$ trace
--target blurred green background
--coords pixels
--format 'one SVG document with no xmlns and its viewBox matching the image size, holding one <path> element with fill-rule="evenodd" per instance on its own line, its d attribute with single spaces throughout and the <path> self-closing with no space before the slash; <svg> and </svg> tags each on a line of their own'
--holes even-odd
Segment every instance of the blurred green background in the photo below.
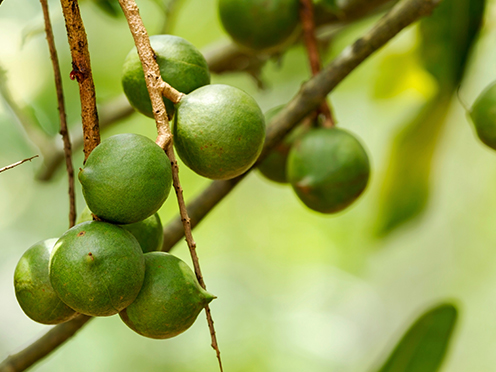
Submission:
<svg viewBox="0 0 496 372">
<path fill-rule="evenodd" d="M 419 62 L 419 28 L 410 27 L 352 73 L 330 96 L 340 126 L 353 132 L 363 142 L 371 158 L 373 175 L 366 193 L 345 212 L 327 217 L 308 210 L 296 199 L 290 187 L 273 184 L 254 171 L 193 231 L 208 290 L 218 296 L 211 306 L 226 372 L 370 371 L 379 366 L 409 324 L 431 305 L 448 300 L 458 305 L 461 316 L 442 370 L 447 372 L 494 371 L 496 338 L 496 227 L 496 153 L 482 145 L 476 137 L 462 105 L 454 95 L 430 161 L 430 196 L 421 215 L 386 233 L 378 233 L 385 199 L 384 187 L 392 144 L 397 134 L 438 90 L 434 79 Z M 23 348 L 50 328 L 27 319 L 15 300 L 12 275 L 18 260 L 27 248 L 43 239 L 60 236 L 69 226 L 66 171 L 61 167 L 49 183 L 35 180 L 42 164 L 42 157 L 0 174 L 0 359 Z M 174 339 L 159 341 L 143 338 L 126 327 L 117 316 L 96 319 L 83 328 L 75 337 L 33 368 L 38 371 L 214 371 L 218 370 L 203 312 L 190 330 Z M 0 67 L 7 72 L 1 77 L 14 99 L 37 128 L 56 139 L 59 124 L 52 71 L 43 30 L 43 21 L 39 3 L 25 0 L 5 0 L 0 7 Z M 98 102 L 102 105 L 121 95 L 120 67 L 133 42 L 124 19 L 107 16 L 91 1 L 80 3 L 88 37 Z M 310 74 L 303 47 L 294 47 L 279 60 L 269 61 L 261 73 L 267 89 L 260 91 L 252 77 L 240 73 L 212 76 L 212 82 L 234 85 L 252 94 L 264 111 L 290 100 Z M 469 105 L 496 76 L 496 0 L 488 2 L 481 34 L 476 42 L 460 90 L 461 99 Z M 183 0 L 172 32 L 185 38 L 203 51 L 228 39 L 218 21 L 215 0 Z M 0 167 L 40 153 L 7 104 L 0 104 Z M 69 122 L 76 127 L 80 113 L 77 83 L 68 79 L 71 64 L 59 2 L 49 2 L 61 64 Z M 154 139 L 156 129 L 152 120 L 135 114 L 101 133 L 103 138 L 122 132 L 142 133 Z M 373 25 L 376 16 L 350 26 L 340 33 L 324 56 L 326 62 Z M 150 34 L 160 33 L 164 23 L 157 1 L 139 1 L 143 19 Z M 180 173 L 186 199 L 191 199 L 210 182 L 181 166 Z M 178 212 L 173 194 L 159 212 L 165 225 Z M 188 248 L 181 242 L 171 252 L 190 263 Z M 77 184 L 77 206 L 79 213 L 85 207 L 80 189 Z M 76 171 L 82 164 L 82 150 L 73 156 Z"/>
</svg>

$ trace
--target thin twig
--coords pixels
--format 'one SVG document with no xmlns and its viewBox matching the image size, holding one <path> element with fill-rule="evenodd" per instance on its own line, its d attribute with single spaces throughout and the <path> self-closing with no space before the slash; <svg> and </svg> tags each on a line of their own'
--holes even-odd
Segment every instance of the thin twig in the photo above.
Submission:
<svg viewBox="0 0 496 372">
<path fill-rule="evenodd" d="M 402 30 L 422 16 L 429 14 L 439 4 L 440 0 L 406 0 L 400 3 L 375 25 L 368 33 L 342 52 L 334 61 L 323 69 L 319 74 L 308 81 L 288 105 L 273 119 L 266 137 L 266 142 L 259 161 L 263 160 L 269 151 L 305 116 L 316 108 L 323 97 L 332 91 L 350 72 Z M 215 181 L 204 190 L 188 207 L 191 227 L 194 228 L 235 186 L 245 175 L 226 181 Z M 70 324 L 79 327 L 83 326 L 74 324 L 73 321 L 54 327 L 49 333 L 58 336 L 46 346 L 49 350 L 40 355 L 37 350 L 45 347 L 46 341 L 41 338 L 17 354 L 10 357 L 0 365 L 0 372 L 22 372 L 25 368 L 15 368 L 21 361 L 28 362 L 30 366 L 42 358 L 66 340 L 61 338 L 68 332 L 63 327 Z M 183 235 L 182 219 L 176 218 L 164 228 L 165 238 L 162 250 L 166 252 L 180 240 Z"/>
<path fill-rule="evenodd" d="M 48 43 L 54 74 L 57 96 L 60 125 L 60 133 L 63 139 L 66 167 L 68 175 L 69 210 L 69 228 L 74 227 L 76 220 L 75 190 L 74 183 L 74 171 L 71 156 L 71 143 L 67 126 L 67 119 L 66 115 L 62 83 L 62 79 L 60 69 L 50 18 L 47 0 L 40 0 L 44 17 L 46 37 Z"/>
<path fill-rule="evenodd" d="M 83 22 L 81 18 L 79 7 L 77 0 L 61 0 L 61 3 L 65 21 L 68 39 L 71 52 L 73 69 L 70 76 L 72 80 L 76 79 L 79 84 L 81 107 L 81 113 L 84 137 L 84 145 L 85 161 L 91 152 L 100 142 L 100 137 L 98 116 L 96 104 L 96 94 L 91 69 L 90 58 L 86 34 Z"/>
<path fill-rule="evenodd" d="M 303 38 L 307 51 L 312 74 L 314 77 L 322 68 L 320 55 L 318 47 L 318 41 L 316 35 L 316 31 L 314 19 L 314 10 L 312 0 L 300 0 L 300 15 L 303 31 Z M 320 113 L 324 115 L 325 120 L 323 124 L 324 127 L 333 127 L 335 124 L 331 108 L 326 98 L 321 104 L 318 110 Z"/>
<path fill-rule="evenodd" d="M 314 11 L 312 0 L 300 0 L 300 19 L 302 24 L 303 34 L 303 38 L 309 59 L 312 75 L 316 75 L 321 69 L 321 65 L 320 54 L 318 48 L 318 44 L 315 32 Z"/>
<path fill-rule="evenodd" d="M 156 62 L 153 50 L 151 47 L 147 32 L 140 16 L 138 7 L 134 0 L 119 0 L 119 1 L 129 25 L 130 30 L 133 36 L 137 51 L 142 64 L 146 83 L 151 102 L 158 133 L 156 143 L 164 149 L 172 165 L 172 170 L 173 184 L 177 197 L 183 229 L 190 252 L 196 276 L 201 287 L 206 289 L 196 250 L 196 244 L 193 238 L 190 220 L 187 212 L 182 189 L 179 178 L 179 170 L 173 147 L 172 137 L 165 106 L 162 96 L 166 97 L 174 103 L 178 103 L 184 94 L 179 92 L 162 80 L 159 67 Z M 206 307 L 206 315 L 212 341 L 212 346 L 216 352 L 220 370 L 223 371 L 222 364 L 213 321 L 208 304 Z"/>
<path fill-rule="evenodd" d="M 10 165 L 6 166 L 2 168 L 0 168 L 0 173 L 1 173 L 8 170 L 13 168 L 24 163 L 28 161 L 30 161 L 34 158 L 38 157 L 38 155 L 36 155 L 31 157 L 17 162 Z"/>
</svg>

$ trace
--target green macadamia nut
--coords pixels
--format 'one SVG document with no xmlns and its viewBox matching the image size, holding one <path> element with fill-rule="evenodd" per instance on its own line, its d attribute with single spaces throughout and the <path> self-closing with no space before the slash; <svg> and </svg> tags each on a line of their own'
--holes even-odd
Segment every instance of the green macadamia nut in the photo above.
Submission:
<svg viewBox="0 0 496 372">
<path fill-rule="evenodd" d="M 135 223 L 120 225 L 123 228 L 132 233 L 140 245 L 144 253 L 152 251 L 160 250 L 163 242 L 163 227 L 158 213 L 156 213 L 151 216 L 141 221 Z M 92 214 L 87 205 L 81 213 L 76 223 L 88 222 L 93 220 Z"/>
<path fill-rule="evenodd" d="M 78 313 L 74 310 L 62 302 L 52 287 L 49 276 L 49 262 L 50 254 L 57 240 L 58 239 L 48 239 L 36 243 L 25 252 L 20 259 L 15 269 L 14 276 L 14 282 L 15 294 L 18 302 L 22 309 L 28 317 L 37 322 L 44 324 L 57 324 L 65 322 L 75 317 Z"/>
<path fill-rule="evenodd" d="M 201 310 L 215 297 L 203 289 L 199 284 L 193 271 L 179 258 L 164 252 L 151 252 L 144 255 L 146 264 L 145 279 L 141 290 L 135 301 L 120 313 L 121 319 L 134 331 L 146 337 L 161 339 L 171 338 L 185 331 L 193 324 Z"/>
<path fill-rule="evenodd" d="M 293 144 L 288 159 L 288 178 L 294 190 L 301 201 L 311 209 L 323 213 L 336 213 L 346 208 L 362 194 L 368 182 L 370 171 L 369 159 L 361 143 L 351 134 L 343 129 L 333 128 L 320 128 L 311 130 Z"/>
<path fill-rule="evenodd" d="M 277 47 L 289 40 L 294 33 L 299 22 L 299 14 L 298 10 L 299 4 L 299 0 L 219 0 L 219 7 L 218 5 L 220 19 L 225 29 L 235 42 L 243 47 L 258 51 L 262 50 L 267 51 Z"/>
<path fill-rule="evenodd" d="M 79 224 L 65 232 L 56 243 L 50 258 L 49 270 L 50 280 L 53 288 L 63 302 L 80 313 L 91 316 L 109 316 L 117 313 L 132 303 L 140 291 L 145 275 L 145 264 L 142 250 L 138 242 L 130 232 L 118 226 L 106 222 L 92 221 Z"/>
<path fill-rule="evenodd" d="M 157 62 L 159 66 L 162 79 L 177 90 L 183 93 L 188 93 L 202 86 L 210 83 L 210 75 L 208 66 L 205 59 L 195 46 L 186 40 L 180 37 L 172 35 L 152 35 L 150 39 L 151 46 L 155 54 Z M 143 69 L 136 48 L 132 48 L 123 64 L 122 83 L 124 91 L 131 105 L 139 112 L 151 118 L 154 117 L 151 103 L 146 85 Z M 169 118 L 172 118 L 174 111 L 174 105 L 169 99 L 163 98 Z"/>
<path fill-rule="evenodd" d="M 291 147 L 295 140 L 308 131 L 307 127 L 300 125 L 295 128 L 274 148 L 269 152 L 263 161 L 258 164 L 258 169 L 263 176 L 272 181 L 279 183 L 285 184 L 289 183 L 287 176 L 287 160 Z M 265 114 L 266 122 L 270 122 L 282 109 L 285 106 L 279 106 L 270 110 Z"/>
<path fill-rule="evenodd" d="M 231 86 L 218 84 L 204 86 L 183 97 L 177 106 L 177 110 L 172 127 L 175 147 L 180 158 L 187 166 L 200 175 L 213 179 L 230 179 L 240 175 L 246 171 L 254 164 L 262 149 L 265 137 L 265 120 L 262 112 L 257 103 L 250 95 L 239 89 Z"/>
<path fill-rule="evenodd" d="M 472 108 L 469 114 L 473 122 L 477 135 L 481 141 L 492 149 L 496 149 L 496 82 L 493 82 L 490 86 L 485 89 L 479 96 L 474 103 Z"/>
<path fill-rule="evenodd" d="M 136 134 L 119 134 L 106 139 L 92 151 L 78 177 L 82 185 L 83 195 L 90 210 L 102 220 L 118 224 L 134 223 L 145 219 L 157 212 L 169 195 L 172 182 L 172 174 L 170 161 L 164 151 L 149 138 Z"/>
</svg>

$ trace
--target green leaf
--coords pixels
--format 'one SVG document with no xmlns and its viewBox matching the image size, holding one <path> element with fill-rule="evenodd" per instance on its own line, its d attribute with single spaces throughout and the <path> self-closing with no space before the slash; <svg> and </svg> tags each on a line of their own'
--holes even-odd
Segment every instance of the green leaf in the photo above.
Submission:
<svg viewBox="0 0 496 372">
<path fill-rule="evenodd" d="M 117 18 L 123 15 L 119 4 L 117 0 L 93 0 L 96 5 L 103 11 L 108 15 L 112 17 Z"/>
<path fill-rule="evenodd" d="M 431 98 L 438 90 L 437 83 L 430 74 L 426 72 L 419 60 L 417 49 L 396 53 L 391 53 L 385 56 L 381 61 L 377 69 L 377 78 L 373 86 L 372 95 L 374 99 L 390 99 L 410 90 L 414 90 L 427 99 Z"/>
<path fill-rule="evenodd" d="M 464 73 L 469 53 L 476 38 L 481 25 L 485 8 L 486 0 L 443 0 L 430 17 L 424 18 L 420 23 L 420 33 L 422 38 L 421 51 L 421 56 L 426 68 L 439 82 L 441 89 L 454 90 L 460 83 Z"/>
<path fill-rule="evenodd" d="M 337 0 L 313 0 L 313 3 L 318 6 L 323 6 L 326 10 L 330 12 L 335 13 L 341 12 L 341 10 L 337 3 Z"/>
<path fill-rule="evenodd" d="M 436 372 L 440 367 L 446 354 L 449 344 L 458 316 L 458 312 L 455 306 L 451 304 L 441 304 L 430 310 L 419 317 L 403 336 L 383 366 L 377 372 Z"/>
<path fill-rule="evenodd" d="M 399 226 L 420 214 L 425 208 L 428 200 L 432 159 L 436 150 L 441 132 L 444 126 L 446 116 L 452 96 L 446 94 L 441 96 L 437 95 L 431 102 L 425 105 L 415 118 L 398 133 L 394 139 L 388 166 L 379 197 L 379 215 L 376 221 L 376 236 L 383 237 Z"/>
<path fill-rule="evenodd" d="M 423 20 L 420 25 L 422 40 L 420 48 L 421 59 L 425 68 L 433 77 L 438 85 L 438 93 L 425 105 L 417 116 L 405 126 L 395 138 L 392 147 L 386 177 L 382 186 L 376 232 L 378 236 L 385 236 L 398 227 L 421 214 L 428 203 L 430 184 L 430 176 L 431 166 L 451 97 L 461 81 L 471 48 L 474 43 L 481 24 L 485 6 L 485 0 L 444 0 L 431 16 Z"/>
</svg>

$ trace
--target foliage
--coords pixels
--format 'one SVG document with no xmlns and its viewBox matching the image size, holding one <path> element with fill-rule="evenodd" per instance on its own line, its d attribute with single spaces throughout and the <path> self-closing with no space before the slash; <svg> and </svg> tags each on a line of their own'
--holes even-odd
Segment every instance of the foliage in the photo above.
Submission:
<svg viewBox="0 0 496 372">
<path fill-rule="evenodd" d="M 451 304 L 442 304 L 430 310 L 417 319 L 404 335 L 388 359 L 378 372 L 434 372 L 438 370 L 446 353 L 448 344 L 456 322 L 458 313 L 456 307 Z"/>
<path fill-rule="evenodd" d="M 378 235 L 385 235 L 402 224 L 422 213 L 428 204 L 432 163 L 439 144 L 447 113 L 450 107 L 452 95 L 461 82 L 472 46 L 475 42 L 484 14 L 485 0 L 478 0 L 469 2 L 462 0 L 443 1 L 432 16 L 421 21 L 420 28 L 421 41 L 419 47 L 420 59 L 437 84 L 437 91 L 412 120 L 404 126 L 397 135 L 392 147 L 387 175 L 383 185 L 382 199 L 379 209 Z"/>
</svg>

